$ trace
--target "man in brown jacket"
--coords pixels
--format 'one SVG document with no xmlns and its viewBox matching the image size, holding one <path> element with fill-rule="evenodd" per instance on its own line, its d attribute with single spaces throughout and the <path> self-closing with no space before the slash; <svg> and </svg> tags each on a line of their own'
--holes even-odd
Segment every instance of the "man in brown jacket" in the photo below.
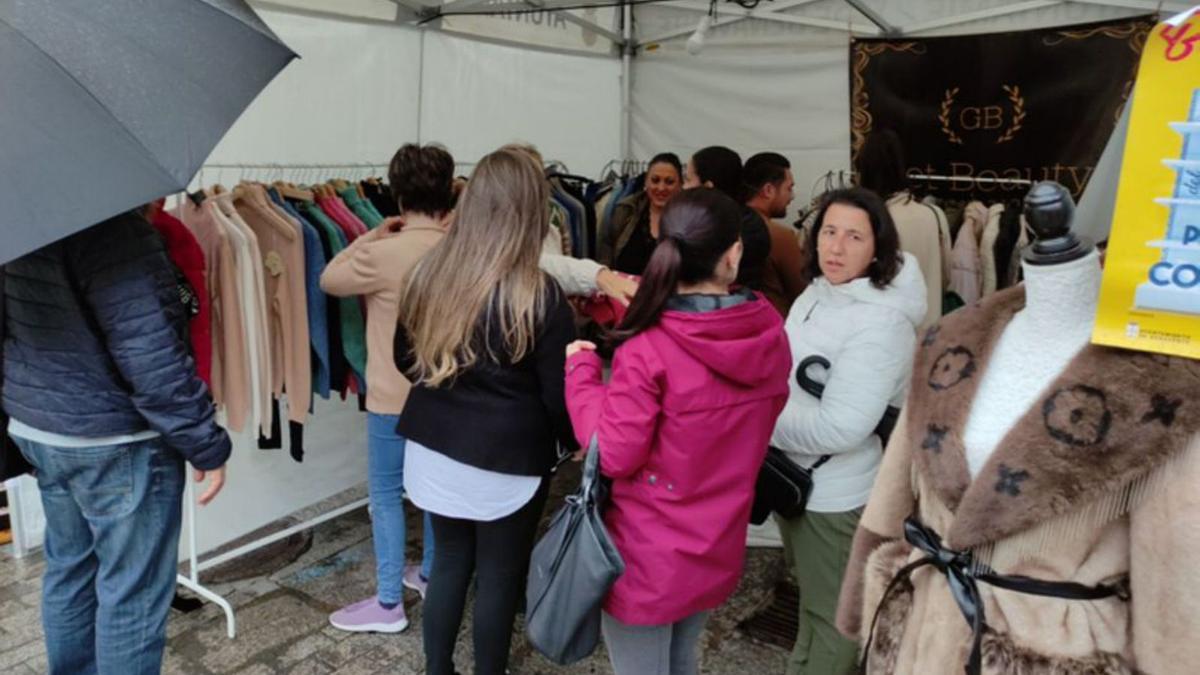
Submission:
<svg viewBox="0 0 1200 675">
<path fill-rule="evenodd" d="M 794 198 L 794 180 L 788 159 L 779 154 L 765 151 L 748 159 L 743 168 L 743 181 L 747 206 L 759 214 L 768 225 L 771 244 L 770 253 L 764 273 L 762 291 L 785 319 L 793 303 L 807 285 L 804 273 L 804 254 L 795 230 L 775 220 L 786 216 L 788 207 Z"/>
</svg>

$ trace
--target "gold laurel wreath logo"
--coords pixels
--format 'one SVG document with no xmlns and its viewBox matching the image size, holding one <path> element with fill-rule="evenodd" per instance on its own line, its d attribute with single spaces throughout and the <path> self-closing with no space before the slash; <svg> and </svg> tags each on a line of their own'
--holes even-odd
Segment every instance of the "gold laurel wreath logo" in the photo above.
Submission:
<svg viewBox="0 0 1200 675">
<path fill-rule="evenodd" d="M 1012 115 L 1010 127 L 994 142 L 999 145 L 1013 140 L 1017 134 L 1023 127 L 1023 122 L 1027 115 L 1024 98 L 1020 92 L 1019 85 L 1002 85 L 1002 89 L 1008 95 L 1008 99 L 1012 106 Z M 946 89 L 937 117 L 940 124 L 940 129 L 952 144 L 965 145 L 965 140 L 955 132 L 951 122 L 951 113 L 961 88 Z"/>
<path fill-rule="evenodd" d="M 1002 84 L 1002 88 L 1008 95 L 1009 100 L 1013 107 L 1012 112 L 1012 122 L 1010 127 L 1001 137 L 997 139 L 996 144 L 999 144 L 1011 141 L 1022 127 L 1022 123 L 1026 116 L 1025 105 L 1025 99 L 1020 94 L 1019 86 L 1015 85 L 1010 86 Z"/>
<path fill-rule="evenodd" d="M 951 143 L 961 145 L 965 144 L 963 139 L 957 135 L 951 126 L 950 115 L 952 108 L 960 88 L 956 87 L 955 88 L 946 90 L 944 98 L 941 105 L 939 114 L 937 118 L 941 124 L 941 130 L 948 138 Z"/>
</svg>

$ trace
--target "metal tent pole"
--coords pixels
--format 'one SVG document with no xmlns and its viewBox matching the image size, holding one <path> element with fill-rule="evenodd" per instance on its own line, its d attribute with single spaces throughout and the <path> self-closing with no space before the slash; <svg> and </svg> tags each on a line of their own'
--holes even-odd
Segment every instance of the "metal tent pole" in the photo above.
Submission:
<svg viewBox="0 0 1200 675">
<path fill-rule="evenodd" d="M 622 24 L 623 31 L 622 56 L 622 121 L 621 128 L 622 138 L 621 157 L 625 160 L 632 159 L 632 58 L 634 47 L 632 19 L 633 18 L 632 5 L 626 2 L 622 4 L 623 17 Z"/>
</svg>

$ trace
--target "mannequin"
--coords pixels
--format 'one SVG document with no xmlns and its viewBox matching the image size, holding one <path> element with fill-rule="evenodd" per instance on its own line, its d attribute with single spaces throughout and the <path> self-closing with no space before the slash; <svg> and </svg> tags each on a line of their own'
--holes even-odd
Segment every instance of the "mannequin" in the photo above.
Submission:
<svg viewBox="0 0 1200 675">
<path fill-rule="evenodd" d="M 1041 182 L 1025 198 L 1025 216 L 1037 240 L 1021 254 L 1027 284 L 998 292 L 947 316 L 924 335 L 917 350 L 910 393 L 856 533 L 839 601 L 838 628 L 864 644 L 864 669 L 873 675 L 1004 675 L 1052 673 L 1191 675 L 1200 659 L 1200 587 L 1195 584 L 1195 561 L 1200 558 L 1200 421 L 1200 362 L 1089 345 L 1101 274 L 1094 246 L 1072 234 L 1074 206 L 1064 187 Z"/>
<path fill-rule="evenodd" d="M 1014 316 L 998 341 L 973 403 L 964 438 L 971 475 L 977 476 L 1007 432 L 1037 401 L 1040 396 L 1090 340 L 1094 324 L 1102 275 L 1098 254 L 1089 242 L 1070 235 L 1075 205 L 1069 194 L 1055 183 L 1039 183 L 1026 198 L 1026 218 L 1036 233 L 1038 242 L 1023 253 L 1022 266 L 1025 277 L 1026 306 Z"/>
</svg>

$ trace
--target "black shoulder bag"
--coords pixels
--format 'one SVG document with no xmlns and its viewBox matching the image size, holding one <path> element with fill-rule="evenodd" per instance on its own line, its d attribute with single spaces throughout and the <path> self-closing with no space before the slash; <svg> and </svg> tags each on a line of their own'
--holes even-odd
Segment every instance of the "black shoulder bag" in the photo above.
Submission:
<svg viewBox="0 0 1200 675">
<path fill-rule="evenodd" d="M 750 521 L 757 525 L 764 523 L 772 511 L 787 519 L 798 517 L 804 513 L 813 488 L 813 472 L 831 459 L 831 455 L 822 455 L 811 467 L 801 467 L 790 460 L 784 451 L 770 446 L 757 479 Z M 796 374 L 797 381 L 802 390 L 819 399 L 823 396 L 824 385 L 808 377 L 808 369 L 816 364 L 827 370 L 831 367 L 830 361 L 822 356 L 814 355 L 806 358 L 798 366 Z M 899 417 L 899 409 L 889 405 L 873 434 L 880 436 L 882 444 L 886 446 Z"/>
</svg>

